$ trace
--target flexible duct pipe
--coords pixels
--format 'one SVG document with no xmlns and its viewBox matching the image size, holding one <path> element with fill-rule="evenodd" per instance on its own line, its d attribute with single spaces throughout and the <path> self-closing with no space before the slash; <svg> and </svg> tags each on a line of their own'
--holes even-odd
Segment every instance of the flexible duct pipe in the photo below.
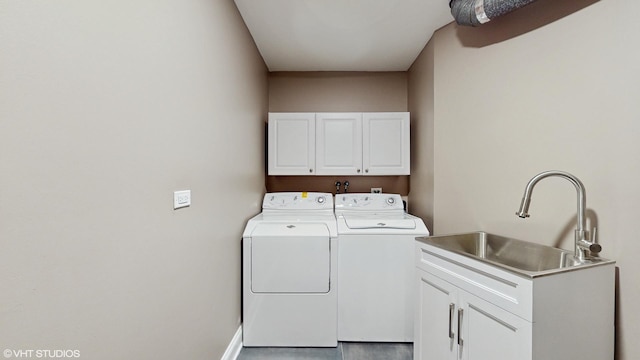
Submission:
<svg viewBox="0 0 640 360">
<path fill-rule="evenodd" d="M 457 23 L 461 25 L 474 26 L 478 26 L 487 22 L 495 18 L 525 6 L 536 0 L 451 0 L 450 3 L 451 12 Z"/>
</svg>

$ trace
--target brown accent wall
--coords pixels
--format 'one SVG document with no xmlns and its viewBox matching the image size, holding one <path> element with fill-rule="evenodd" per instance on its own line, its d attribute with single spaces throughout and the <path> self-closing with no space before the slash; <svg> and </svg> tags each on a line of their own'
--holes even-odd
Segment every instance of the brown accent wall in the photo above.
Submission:
<svg viewBox="0 0 640 360">
<path fill-rule="evenodd" d="M 335 183 L 338 181 L 344 184 L 345 180 L 349 182 L 349 187 L 348 192 L 354 193 L 359 192 L 370 192 L 371 188 L 375 187 L 379 187 L 383 188 L 383 192 L 390 193 L 398 193 L 402 195 L 407 195 L 409 191 L 409 187 L 408 176 L 267 176 L 267 187 L 271 192 L 284 191 L 315 191 L 336 193 Z M 342 184 L 339 191 L 344 193 L 344 187 Z"/>
</svg>

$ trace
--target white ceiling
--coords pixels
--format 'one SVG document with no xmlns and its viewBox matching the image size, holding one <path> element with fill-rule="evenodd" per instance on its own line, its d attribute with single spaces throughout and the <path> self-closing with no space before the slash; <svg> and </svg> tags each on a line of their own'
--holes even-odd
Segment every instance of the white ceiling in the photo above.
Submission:
<svg viewBox="0 0 640 360">
<path fill-rule="evenodd" d="M 453 21 L 447 0 L 234 0 L 270 71 L 406 71 L 422 50 L 435 30 Z"/>
</svg>

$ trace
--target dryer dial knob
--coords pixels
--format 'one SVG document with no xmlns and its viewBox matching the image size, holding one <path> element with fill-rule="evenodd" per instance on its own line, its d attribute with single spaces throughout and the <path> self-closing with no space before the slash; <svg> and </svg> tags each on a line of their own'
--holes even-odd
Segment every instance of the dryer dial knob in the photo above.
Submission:
<svg viewBox="0 0 640 360">
<path fill-rule="evenodd" d="M 316 202 L 320 204 L 322 204 L 326 201 L 325 197 L 319 196 L 321 197 L 316 198 Z"/>
<path fill-rule="evenodd" d="M 395 199 L 392 197 L 391 197 L 387 199 L 387 203 L 390 205 L 393 205 L 395 203 Z"/>
</svg>

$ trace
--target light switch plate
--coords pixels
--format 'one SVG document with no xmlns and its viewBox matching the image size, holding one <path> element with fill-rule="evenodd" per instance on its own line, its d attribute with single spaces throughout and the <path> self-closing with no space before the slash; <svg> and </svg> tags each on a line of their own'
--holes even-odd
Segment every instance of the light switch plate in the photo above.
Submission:
<svg viewBox="0 0 640 360">
<path fill-rule="evenodd" d="M 189 190 L 183 190 L 181 191 L 175 191 L 174 194 L 174 210 L 177 209 L 190 206 L 191 204 L 191 191 Z"/>
</svg>

